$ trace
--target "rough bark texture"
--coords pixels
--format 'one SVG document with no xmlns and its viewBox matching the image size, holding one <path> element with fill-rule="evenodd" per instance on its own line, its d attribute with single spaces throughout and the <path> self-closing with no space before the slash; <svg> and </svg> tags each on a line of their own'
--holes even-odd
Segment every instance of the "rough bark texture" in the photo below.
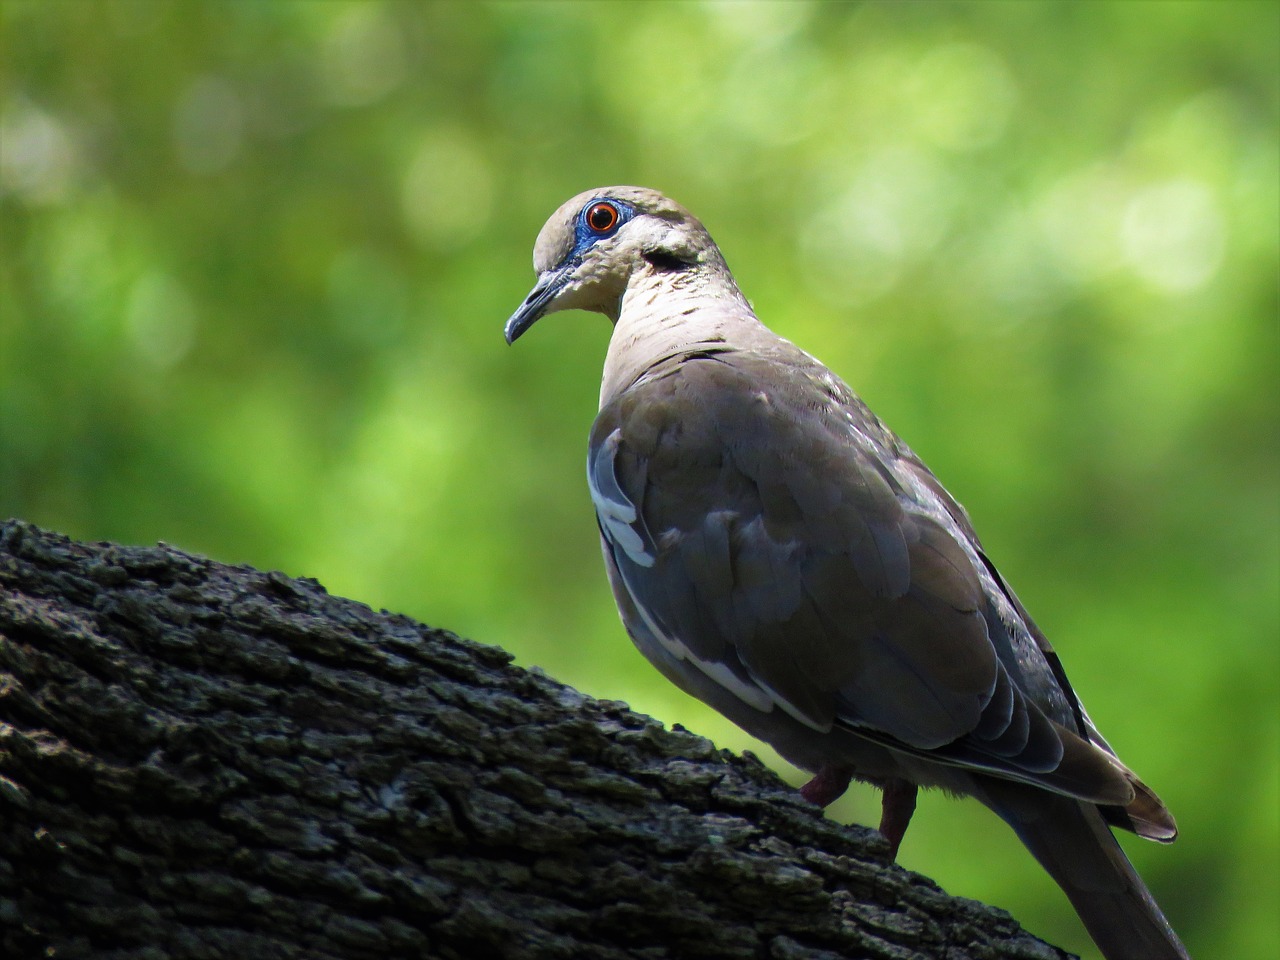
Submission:
<svg viewBox="0 0 1280 960">
<path fill-rule="evenodd" d="M 707 741 L 511 665 L 508 654 L 326 593 L 318 583 L 213 562 L 172 549 L 76 543 L 21 522 L 0 523 L 0 954 L 5 957 L 220 958 L 728 958 L 788 960 L 827 958 L 1063 958 L 997 910 L 947 896 L 929 880 L 886 863 L 879 835 L 826 819 L 755 760 L 718 751 Z"/>
</svg>

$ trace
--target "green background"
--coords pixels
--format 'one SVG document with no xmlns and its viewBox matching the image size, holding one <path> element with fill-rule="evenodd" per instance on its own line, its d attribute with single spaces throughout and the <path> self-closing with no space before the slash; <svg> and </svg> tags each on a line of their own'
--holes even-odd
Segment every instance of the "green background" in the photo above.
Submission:
<svg viewBox="0 0 1280 960">
<path fill-rule="evenodd" d="M 557 314 L 509 350 L 499 330 L 531 286 L 530 249 L 543 220 L 570 194 L 610 182 L 658 186 L 707 223 L 763 319 L 843 374 L 967 505 L 991 553 L 1051 638 L 1100 727 L 1177 814 L 1183 836 L 1170 848 L 1125 838 L 1126 847 L 1198 958 L 1275 956 L 1280 852 L 1280 500 L 1278 378 L 1280 7 L 1267 2 L 541 4 L 4 0 L 1 66 L 0 510 L 81 538 L 170 543 L 219 559 L 316 577 L 333 591 L 498 645 L 595 696 L 619 699 L 739 750 L 753 743 L 660 680 L 625 640 L 604 580 L 582 465 L 609 328 L 599 316 Z M 1004 827 L 974 803 L 925 796 L 900 858 L 954 892 L 1004 906 L 1039 934 L 1089 955 L 1093 951 L 1065 901 Z M 841 819 L 876 822 L 877 797 L 859 789 L 831 811 Z"/>
</svg>

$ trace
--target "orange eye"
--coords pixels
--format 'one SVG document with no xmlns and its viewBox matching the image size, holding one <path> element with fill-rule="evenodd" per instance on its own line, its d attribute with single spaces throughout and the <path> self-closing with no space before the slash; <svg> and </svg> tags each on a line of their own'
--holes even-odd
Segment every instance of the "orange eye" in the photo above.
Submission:
<svg viewBox="0 0 1280 960">
<path fill-rule="evenodd" d="M 599 202 L 590 207 L 585 216 L 586 223 L 592 231 L 602 234 L 606 233 L 613 229 L 619 223 L 619 212 L 615 206 L 606 202 Z"/>
</svg>

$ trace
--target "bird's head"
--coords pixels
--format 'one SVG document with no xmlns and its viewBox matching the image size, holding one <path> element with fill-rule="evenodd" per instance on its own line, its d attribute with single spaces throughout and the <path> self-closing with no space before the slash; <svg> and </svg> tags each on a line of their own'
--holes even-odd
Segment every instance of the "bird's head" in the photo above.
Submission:
<svg viewBox="0 0 1280 960">
<path fill-rule="evenodd" d="M 632 277 L 641 270 L 673 272 L 692 269 L 719 254 L 702 224 L 680 205 L 655 190 L 631 186 L 604 187 L 582 193 L 563 204 L 544 225 L 537 238 L 533 261 L 538 280 L 523 303 L 507 322 L 503 334 L 511 344 L 545 314 L 566 309 L 581 309 L 600 312 L 616 322 L 623 294 Z"/>
</svg>

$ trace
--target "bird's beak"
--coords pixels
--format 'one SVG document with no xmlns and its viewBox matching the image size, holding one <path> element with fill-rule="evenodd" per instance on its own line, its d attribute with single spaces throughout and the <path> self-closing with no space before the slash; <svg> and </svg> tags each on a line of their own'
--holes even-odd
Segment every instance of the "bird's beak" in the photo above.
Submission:
<svg viewBox="0 0 1280 960">
<path fill-rule="evenodd" d="M 562 288 L 567 284 L 579 263 L 576 259 L 572 259 L 559 266 L 543 272 L 539 277 L 537 282 L 521 306 L 509 319 L 504 328 L 504 335 L 508 344 L 512 344 L 543 315 Z"/>
</svg>

